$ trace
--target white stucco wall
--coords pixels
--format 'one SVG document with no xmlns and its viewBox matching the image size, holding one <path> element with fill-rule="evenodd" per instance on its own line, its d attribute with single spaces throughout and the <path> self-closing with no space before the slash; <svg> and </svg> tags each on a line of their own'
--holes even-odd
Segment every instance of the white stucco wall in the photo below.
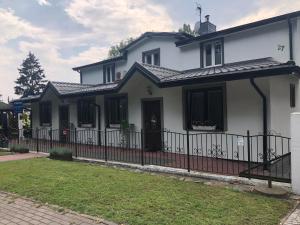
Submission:
<svg viewBox="0 0 300 225">
<path fill-rule="evenodd" d="M 230 63 L 234 62 L 254 59 L 268 57 L 272 57 L 276 60 L 283 62 L 287 62 L 289 59 L 289 33 L 288 28 L 287 21 L 284 22 L 273 24 L 250 30 L 238 33 L 233 34 L 225 37 L 224 42 L 224 53 L 225 63 Z M 284 47 L 283 51 L 278 50 L 279 45 L 285 46 Z"/>
</svg>

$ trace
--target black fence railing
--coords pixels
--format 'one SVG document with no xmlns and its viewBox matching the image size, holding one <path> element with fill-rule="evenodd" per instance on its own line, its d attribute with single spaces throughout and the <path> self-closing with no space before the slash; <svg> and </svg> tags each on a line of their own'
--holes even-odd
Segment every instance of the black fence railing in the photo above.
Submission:
<svg viewBox="0 0 300 225">
<path fill-rule="evenodd" d="M 27 146 L 31 151 L 35 151 L 48 153 L 51 148 L 62 147 L 70 149 L 76 158 L 86 158 L 146 165 L 155 165 L 182 169 L 215 173 L 221 174 L 242 176 L 251 178 L 270 179 L 279 181 L 290 182 L 290 138 L 274 135 L 268 135 L 265 139 L 263 135 L 241 135 L 224 133 L 206 132 L 188 132 L 183 133 L 166 130 L 152 131 L 146 131 L 142 130 L 138 131 L 113 129 L 106 129 L 102 131 L 91 129 L 74 129 L 70 130 L 46 129 L 35 129 L 31 130 L 20 130 L 11 134 L 9 144 L 19 144 Z M 263 149 L 263 140 L 267 140 L 267 149 Z M 267 152 L 267 161 L 264 157 Z"/>
</svg>

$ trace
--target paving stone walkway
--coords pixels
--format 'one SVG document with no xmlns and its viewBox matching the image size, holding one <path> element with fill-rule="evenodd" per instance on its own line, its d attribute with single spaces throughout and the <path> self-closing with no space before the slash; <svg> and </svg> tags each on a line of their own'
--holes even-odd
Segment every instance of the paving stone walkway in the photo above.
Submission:
<svg viewBox="0 0 300 225">
<path fill-rule="evenodd" d="M 59 210 L 60 209 L 53 206 L 47 206 L 39 204 L 28 199 L 22 198 L 15 195 L 6 193 L 0 192 L 0 225 L 43 225 L 47 224 L 52 225 L 111 225 L 117 225 L 117 224 L 94 218 L 82 215 L 76 213 L 71 211 Z"/>
<path fill-rule="evenodd" d="M 17 160 L 29 159 L 34 158 L 44 157 L 48 156 L 46 154 L 38 153 L 26 153 L 24 154 L 18 154 L 8 155 L 0 156 L 0 162 L 12 161 Z"/>
<path fill-rule="evenodd" d="M 298 205 L 298 206 L 294 211 L 283 224 L 284 225 L 300 225 L 300 205 Z"/>
</svg>

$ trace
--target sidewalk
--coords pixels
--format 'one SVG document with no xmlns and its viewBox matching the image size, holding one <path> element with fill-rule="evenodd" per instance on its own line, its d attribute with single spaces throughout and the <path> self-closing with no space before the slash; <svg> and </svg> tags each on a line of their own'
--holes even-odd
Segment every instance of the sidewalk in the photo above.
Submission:
<svg viewBox="0 0 300 225">
<path fill-rule="evenodd" d="M 0 156 L 0 162 L 12 161 L 17 160 L 29 159 L 34 158 L 44 157 L 48 156 L 46 154 L 38 153 L 26 153 L 24 154 L 18 154 L 10 155 Z"/>
<path fill-rule="evenodd" d="M 50 207 L 36 203 L 28 199 L 22 198 L 12 194 L 0 192 L 0 225 L 35 225 L 44 224 L 51 225 L 49 224 L 64 225 L 97 225 L 116 225 L 118 224 L 108 222 L 103 220 L 90 217 L 89 216 L 81 215 L 71 211 L 66 211 L 59 208 L 55 209 L 55 206 Z"/>
<path fill-rule="evenodd" d="M 300 225 L 300 205 L 298 205 L 298 206 L 294 211 L 283 224 L 284 225 Z"/>
</svg>

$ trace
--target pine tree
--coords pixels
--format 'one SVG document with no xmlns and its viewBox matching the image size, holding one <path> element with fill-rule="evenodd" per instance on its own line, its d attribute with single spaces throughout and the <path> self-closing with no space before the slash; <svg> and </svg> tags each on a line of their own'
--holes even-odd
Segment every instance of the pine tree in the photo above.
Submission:
<svg viewBox="0 0 300 225">
<path fill-rule="evenodd" d="M 19 74 L 19 75 L 18 79 L 14 82 L 18 85 L 15 86 L 15 94 L 20 95 L 24 97 L 31 95 L 36 95 L 41 93 L 45 87 L 46 83 L 44 71 L 41 66 L 38 59 L 37 59 L 33 53 L 29 52 L 29 53 L 26 59 L 22 63 L 20 68 L 18 68 Z"/>
</svg>

